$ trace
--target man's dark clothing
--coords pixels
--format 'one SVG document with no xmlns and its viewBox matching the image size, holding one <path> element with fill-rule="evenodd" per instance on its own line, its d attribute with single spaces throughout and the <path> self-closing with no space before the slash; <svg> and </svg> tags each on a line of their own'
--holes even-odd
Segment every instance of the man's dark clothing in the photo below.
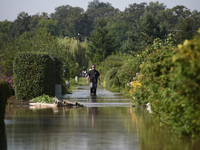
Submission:
<svg viewBox="0 0 200 150">
<path fill-rule="evenodd" d="M 100 76 L 99 72 L 96 70 L 91 70 L 91 72 L 90 70 L 88 74 L 90 78 L 90 92 L 92 95 L 92 92 L 95 96 L 96 94 L 96 90 L 98 81 L 98 77 Z"/>
<path fill-rule="evenodd" d="M 88 74 L 90 78 L 90 82 L 97 83 L 98 83 L 98 80 L 97 80 L 100 75 L 98 71 L 96 70 L 91 70 L 91 72 L 90 70 Z"/>
</svg>

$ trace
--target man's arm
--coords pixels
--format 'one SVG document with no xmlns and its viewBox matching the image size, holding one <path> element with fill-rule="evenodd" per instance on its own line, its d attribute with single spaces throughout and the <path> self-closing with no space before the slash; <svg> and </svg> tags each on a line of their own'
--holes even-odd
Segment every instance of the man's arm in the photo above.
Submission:
<svg viewBox="0 0 200 150">
<path fill-rule="evenodd" d="M 87 85 L 89 82 L 89 74 L 87 77 Z"/>
<path fill-rule="evenodd" d="M 98 76 L 99 84 L 100 86 L 100 76 Z"/>
</svg>

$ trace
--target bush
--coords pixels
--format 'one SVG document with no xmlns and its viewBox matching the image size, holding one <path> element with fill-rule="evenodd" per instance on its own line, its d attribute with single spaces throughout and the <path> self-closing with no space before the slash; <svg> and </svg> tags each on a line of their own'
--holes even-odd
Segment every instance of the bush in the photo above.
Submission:
<svg viewBox="0 0 200 150">
<path fill-rule="evenodd" d="M 178 46 L 177 53 L 173 56 L 172 61 L 173 59 L 174 66 L 170 80 L 169 85 L 172 90 L 170 96 L 171 100 L 168 107 L 169 111 L 165 113 L 166 117 L 169 121 L 170 126 L 172 124 L 174 129 L 181 134 L 185 134 L 195 136 L 200 136 L 200 95 L 199 90 L 200 92 L 200 74 L 199 76 L 200 68 L 200 36 L 195 36 L 191 41 L 185 40 L 184 44 Z M 199 32 L 200 34 L 200 29 Z"/>
<path fill-rule="evenodd" d="M 127 84 L 127 83 L 131 82 L 136 75 L 136 72 L 137 74 L 140 70 L 139 65 L 140 67 L 140 62 L 138 57 L 132 57 L 132 58 L 127 60 L 118 72 L 117 75 L 118 75 L 119 81 L 121 84 L 123 88 L 125 88 Z"/>
<path fill-rule="evenodd" d="M 61 74 L 62 63 L 57 59 L 55 57 L 54 59 L 46 53 L 28 52 L 24 53 L 17 53 L 15 58 L 13 67 L 14 77 L 15 93 L 18 100 L 29 100 L 33 98 L 41 95 L 44 94 L 51 96 L 55 96 L 55 84 L 61 84 L 63 81 Z"/>
<path fill-rule="evenodd" d="M 106 89 L 111 90 L 111 87 L 115 88 L 114 87 L 113 85 L 116 77 L 114 76 L 116 75 L 118 70 L 120 69 L 116 67 L 111 69 L 106 73 L 106 74 L 104 78 L 104 84 L 106 88 Z"/>
<path fill-rule="evenodd" d="M 124 64 L 125 58 L 126 57 L 115 55 L 111 55 L 107 57 L 100 65 L 99 70 L 100 74 L 104 76 L 109 70 L 115 67 L 120 67 Z"/>
<path fill-rule="evenodd" d="M 165 92 L 164 90 L 168 85 L 170 75 L 169 75 L 171 67 L 173 66 L 171 59 L 172 56 L 174 52 L 174 50 L 166 47 L 166 48 L 161 49 L 151 53 L 144 63 L 140 65 L 141 69 L 140 73 L 141 77 L 140 76 L 139 81 L 142 85 L 140 88 L 141 93 L 140 98 L 143 101 L 139 101 L 144 104 L 149 102 L 152 100 L 154 101 L 162 99 L 163 93 Z"/>
<path fill-rule="evenodd" d="M 156 51 L 152 52 L 149 56 L 141 66 L 140 75 L 141 73 L 140 81 L 142 85 L 138 93 L 140 96 L 140 102 L 145 103 L 150 102 L 151 108 L 155 116 L 162 122 L 171 126 L 177 134 L 183 135 L 200 136 L 200 116 L 199 118 L 200 110 L 200 93 L 199 95 L 200 87 L 200 74 L 199 76 L 200 68 L 200 36 L 196 36 L 191 41 L 186 40 L 183 45 L 179 45 L 178 48 L 174 48 L 164 47 Z"/>
<path fill-rule="evenodd" d="M 32 99 L 31 101 L 30 99 L 30 102 L 34 102 L 43 103 L 53 103 L 53 97 L 48 97 L 50 96 L 44 94 L 40 96 Z"/>
<path fill-rule="evenodd" d="M 2 79 L 0 79 L 0 122 L 2 122 L 4 118 L 5 110 L 5 106 L 7 102 L 7 98 L 11 96 L 11 89 L 9 83 L 5 81 Z"/>
<path fill-rule="evenodd" d="M 144 104 L 148 103 L 153 96 L 151 95 L 153 94 L 157 94 L 158 89 L 162 91 L 163 87 L 166 87 L 169 80 L 169 71 L 172 65 L 171 60 L 172 56 L 175 52 L 173 48 L 174 46 L 173 37 L 170 33 L 167 37 L 167 42 L 164 42 L 158 38 L 159 39 L 155 39 L 152 45 L 146 48 L 146 50 L 142 52 L 139 56 L 137 60 L 140 62 L 140 73 L 139 83 L 143 84 L 141 85 L 143 86 L 136 87 L 135 92 L 131 92 L 134 99 L 133 101 L 140 104 Z"/>
<path fill-rule="evenodd" d="M 120 92 L 121 86 L 120 88 L 121 83 L 119 81 L 118 77 L 116 76 L 117 72 L 124 63 L 125 62 L 127 57 L 121 54 L 122 53 L 117 53 L 119 54 L 109 56 L 101 63 L 99 67 L 99 71 L 101 76 L 101 81 L 106 89 L 108 89 L 113 92 Z"/>
<path fill-rule="evenodd" d="M 68 91 L 65 81 L 65 77 L 63 75 L 63 64 L 58 58 L 54 57 L 55 67 L 55 84 L 61 84 L 62 88 L 62 94 L 64 94 L 68 93 Z M 69 73 L 68 72 L 68 71 L 69 70 L 65 70 L 65 74 Z M 66 65 L 65 64 L 65 69 L 66 69 Z"/>
</svg>

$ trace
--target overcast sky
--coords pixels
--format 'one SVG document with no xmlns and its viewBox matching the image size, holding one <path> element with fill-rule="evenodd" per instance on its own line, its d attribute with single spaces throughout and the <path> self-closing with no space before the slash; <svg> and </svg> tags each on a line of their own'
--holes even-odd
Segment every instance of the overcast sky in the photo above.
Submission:
<svg viewBox="0 0 200 150">
<path fill-rule="evenodd" d="M 94 1 L 92 0 L 0 0 L 0 21 L 8 20 L 9 21 L 14 21 L 17 17 L 19 13 L 23 11 L 29 14 L 30 15 L 35 15 L 36 13 L 40 13 L 45 12 L 49 14 L 53 13 L 55 12 L 55 8 L 60 6 L 63 5 L 69 5 L 73 7 L 77 6 L 82 8 L 86 11 L 87 10 L 88 2 Z M 192 11 L 196 9 L 198 11 L 200 11 L 200 0 L 159 0 L 159 3 L 164 3 L 167 7 L 168 8 L 172 8 L 177 5 L 181 5 L 185 6 Z M 104 2 L 104 3 L 108 2 L 111 3 L 114 8 L 119 8 L 120 11 L 122 11 L 131 4 L 135 3 L 139 4 L 143 2 L 146 2 L 147 4 L 152 1 L 155 2 L 157 1 L 149 0 L 99 0 L 100 2 Z"/>
</svg>

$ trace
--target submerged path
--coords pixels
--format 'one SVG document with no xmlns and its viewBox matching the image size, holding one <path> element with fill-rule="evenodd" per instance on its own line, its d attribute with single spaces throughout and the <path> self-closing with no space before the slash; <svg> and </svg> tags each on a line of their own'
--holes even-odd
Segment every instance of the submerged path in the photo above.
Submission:
<svg viewBox="0 0 200 150">
<path fill-rule="evenodd" d="M 131 100 L 123 97 L 117 93 L 112 93 L 106 90 L 98 88 L 97 92 L 97 96 L 93 97 L 89 95 L 89 86 L 79 86 L 73 94 L 69 94 L 63 95 L 62 99 L 69 100 L 73 102 L 78 101 L 84 104 L 85 107 L 67 107 L 39 109 L 30 109 L 22 107 L 20 108 L 6 108 L 5 125 L 1 127 L 2 135 L 0 135 L 1 138 L 0 145 L 7 142 L 7 147 L 2 150 L 153 150 L 157 149 L 176 150 L 188 150 L 195 149 L 200 147 L 199 141 L 192 141 L 187 138 L 183 138 L 181 139 L 170 133 L 166 127 L 161 127 L 157 124 L 153 122 L 150 114 L 145 108 L 139 107 L 131 107 Z"/>
<path fill-rule="evenodd" d="M 123 98 L 121 94 L 119 93 L 113 93 L 101 88 L 98 88 L 97 91 L 97 95 L 95 96 L 91 96 L 89 92 L 90 92 L 89 87 L 90 86 L 78 86 L 75 91 L 71 94 L 67 94 L 62 96 L 62 99 L 66 99 L 72 101 L 72 102 L 77 101 L 81 102 L 84 106 L 89 107 L 131 107 L 132 105 L 131 100 L 129 99 Z"/>
</svg>

